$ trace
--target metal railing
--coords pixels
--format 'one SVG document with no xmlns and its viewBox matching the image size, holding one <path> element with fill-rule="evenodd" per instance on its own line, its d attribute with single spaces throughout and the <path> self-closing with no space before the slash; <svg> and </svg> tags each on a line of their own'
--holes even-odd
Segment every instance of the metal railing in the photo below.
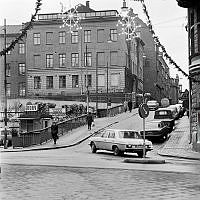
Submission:
<svg viewBox="0 0 200 200">
<path fill-rule="evenodd" d="M 12 142 L 13 148 L 20 147 L 29 147 L 31 146 L 45 143 L 52 139 L 51 131 L 51 127 L 48 127 L 46 128 L 34 131 L 24 133 L 19 136 L 16 136 L 12 137 Z M 85 125 L 87 123 L 86 118 L 87 115 L 86 114 L 78 117 L 77 117 L 58 123 L 58 135 L 61 136 L 68 133 L 72 130 Z M 109 117 L 114 116 L 123 112 L 124 112 L 124 108 L 123 105 L 118 105 L 120 106 L 113 107 L 108 109 L 108 115 Z"/>
</svg>

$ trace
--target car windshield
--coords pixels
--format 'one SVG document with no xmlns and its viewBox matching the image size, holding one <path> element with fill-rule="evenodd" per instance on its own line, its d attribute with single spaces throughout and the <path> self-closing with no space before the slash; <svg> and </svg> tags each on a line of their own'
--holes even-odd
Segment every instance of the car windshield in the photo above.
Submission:
<svg viewBox="0 0 200 200">
<path fill-rule="evenodd" d="M 133 138 L 136 139 L 141 138 L 140 134 L 138 132 L 130 131 L 119 131 L 119 137 L 122 138 L 131 138 L 129 139 Z"/>
</svg>

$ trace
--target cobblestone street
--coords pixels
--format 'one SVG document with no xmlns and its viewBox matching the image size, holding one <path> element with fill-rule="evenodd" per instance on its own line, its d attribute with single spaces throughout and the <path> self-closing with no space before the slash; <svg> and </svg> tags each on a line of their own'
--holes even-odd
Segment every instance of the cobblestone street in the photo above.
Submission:
<svg viewBox="0 0 200 200">
<path fill-rule="evenodd" d="M 96 199 L 100 200 L 135 199 L 165 199 L 196 200 L 200 199 L 200 182 L 199 184 L 200 175 L 188 173 L 160 172 L 150 171 L 115 169 L 80 168 L 60 167 L 37 166 L 4 165 L 2 167 L 3 174 L 2 172 L 0 194 L 2 199 L 10 200 L 14 200 L 18 199 L 23 200 L 36 200 L 40 199 L 47 200 L 77 200 L 92 200 Z"/>
</svg>

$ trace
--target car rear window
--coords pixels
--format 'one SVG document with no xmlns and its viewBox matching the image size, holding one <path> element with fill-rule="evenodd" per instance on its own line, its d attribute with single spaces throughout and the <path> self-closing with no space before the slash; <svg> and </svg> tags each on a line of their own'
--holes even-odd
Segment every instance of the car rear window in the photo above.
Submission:
<svg viewBox="0 0 200 200">
<path fill-rule="evenodd" d="M 141 138 L 140 134 L 138 132 L 130 131 L 120 131 L 119 133 L 119 137 L 122 138 L 137 138 L 135 139 L 140 138 Z"/>
</svg>

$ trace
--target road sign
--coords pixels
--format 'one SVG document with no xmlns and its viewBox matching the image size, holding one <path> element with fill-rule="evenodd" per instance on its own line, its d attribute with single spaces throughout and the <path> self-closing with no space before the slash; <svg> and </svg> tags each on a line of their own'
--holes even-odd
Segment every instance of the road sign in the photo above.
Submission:
<svg viewBox="0 0 200 200">
<path fill-rule="evenodd" d="M 147 104 L 143 103 L 139 105 L 139 107 L 138 111 L 141 118 L 145 118 L 148 117 L 149 113 L 149 106 L 148 108 Z"/>
</svg>

